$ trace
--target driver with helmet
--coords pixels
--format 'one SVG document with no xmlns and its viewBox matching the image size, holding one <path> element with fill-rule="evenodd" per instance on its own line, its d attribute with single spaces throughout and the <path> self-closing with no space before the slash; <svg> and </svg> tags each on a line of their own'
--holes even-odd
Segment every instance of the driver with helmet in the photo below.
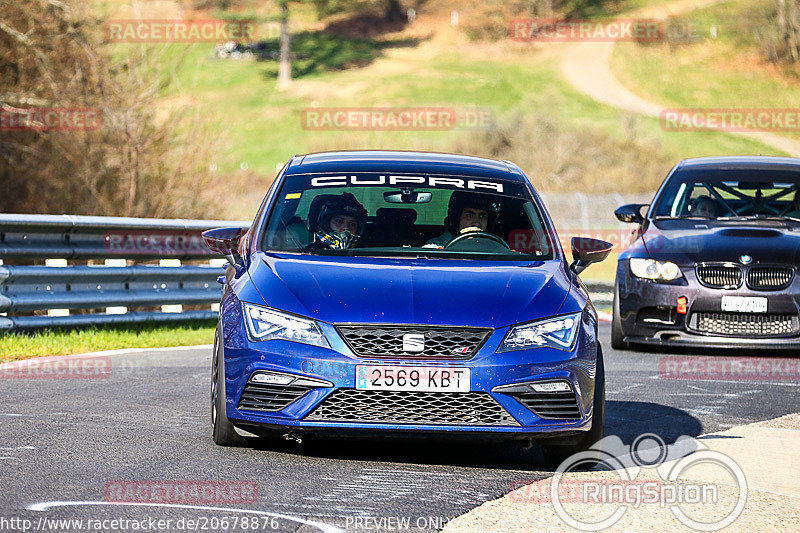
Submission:
<svg viewBox="0 0 800 533">
<path fill-rule="evenodd" d="M 352 193 L 344 193 L 340 195 L 325 198 L 314 220 L 309 219 L 310 230 L 313 234 L 313 241 L 306 249 L 346 249 L 354 247 L 363 234 L 366 226 L 367 211 Z"/>
<path fill-rule="evenodd" d="M 447 217 L 445 221 L 445 231 L 442 235 L 432 238 L 426 243 L 425 247 L 444 247 L 458 235 L 473 232 L 491 232 L 496 224 L 499 212 L 499 204 L 490 195 L 472 192 L 454 191 L 449 200 Z"/>
</svg>

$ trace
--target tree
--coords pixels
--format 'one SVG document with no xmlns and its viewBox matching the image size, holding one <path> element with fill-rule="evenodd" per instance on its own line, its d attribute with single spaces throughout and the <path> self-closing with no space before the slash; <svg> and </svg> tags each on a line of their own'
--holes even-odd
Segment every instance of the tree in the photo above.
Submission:
<svg viewBox="0 0 800 533">
<path fill-rule="evenodd" d="M 280 90 L 287 88 L 291 83 L 291 39 L 289 29 L 289 13 L 288 0 L 280 0 L 281 16 L 281 26 L 280 43 L 279 64 L 277 84 L 277 88 Z"/>
<path fill-rule="evenodd" d="M 112 60 L 104 51 L 99 30 L 103 23 L 80 9 L 83 2 L 67 3 L 62 0 L 16 0 L 0 2 L 0 111 L 6 117 L 33 112 L 33 108 L 88 108 L 101 117 L 101 127 L 66 131 L 38 127 L 0 128 L 0 211 L 141 216 L 215 216 L 214 192 L 206 188 L 211 178 L 209 167 L 214 144 L 207 141 L 201 128 L 187 126 L 185 111 L 165 111 L 159 106 L 162 90 L 171 80 L 162 69 L 170 66 L 168 48 L 134 46 Z"/>
</svg>

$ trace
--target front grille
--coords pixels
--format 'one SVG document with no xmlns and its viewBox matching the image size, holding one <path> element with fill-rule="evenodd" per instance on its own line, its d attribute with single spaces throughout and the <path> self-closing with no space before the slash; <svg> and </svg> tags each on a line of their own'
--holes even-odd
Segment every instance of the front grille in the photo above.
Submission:
<svg viewBox="0 0 800 533">
<path fill-rule="evenodd" d="M 336 327 L 356 356 L 369 357 L 435 358 L 462 359 L 470 357 L 479 349 L 491 332 L 488 328 L 419 326 L 341 325 Z M 404 347 L 404 338 L 406 334 L 424 335 L 424 350 L 416 352 L 405 352 Z"/>
<path fill-rule="evenodd" d="M 696 270 L 698 279 L 700 283 L 711 288 L 725 289 L 738 288 L 742 282 L 742 272 L 741 268 L 735 265 L 699 265 Z"/>
<path fill-rule="evenodd" d="M 330 395 L 305 418 L 310 421 L 328 421 L 362 423 L 445 425 L 493 426 L 519 426 L 518 422 L 486 392 L 427 392 L 405 391 L 371 391 L 352 389 L 338 389 Z"/>
<path fill-rule="evenodd" d="M 718 313 L 714 312 L 699 312 L 694 314 L 692 322 L 695 329 L 702 332 L 723 335 L 764 337 L 789 335 L 798 332 L 798 315 L 777 314 Z"/>
<path fill-rule="evenodd" d="M 553 419 L 572 419 L 581 418 L 581 415 L 576 396 L 573 392 L 539 393 L 531 390 L 523 392 L 516 392 L 511 395 L 540 418 Z"/>
<path fill-rule="evenodd" d="M 245 388 L 240 400 L 237 408 L 241 410 L 268 411 L 274 412 L 281 410 L 300 398 L 315 387 L 307 385 L 285 385 L 254 383 L 248 383 Z"/>
<path fill-rule="evenodd" d="M 787 266 L 758 266 L 751 269 L 748 274 L 747 279 L 747 284 L 751 289 L 758 290 L 782 290 L 790 285 L 794 275 L 794 268 Z"/>
</svg>

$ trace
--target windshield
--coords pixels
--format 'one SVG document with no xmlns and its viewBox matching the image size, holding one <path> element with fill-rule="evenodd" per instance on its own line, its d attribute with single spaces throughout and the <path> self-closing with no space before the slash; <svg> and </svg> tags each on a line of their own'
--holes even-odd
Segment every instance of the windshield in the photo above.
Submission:
<svg viewBox="0 0 800 533">
<path fill-rule="evenodd" d="M 261 245 L 261 250 L 328 255 L 378 256 L 412 256 L 504 260 L 552 260 L 554 251 L 547 227 L 527 188 L 519 182 L 464 176 L 420 176 L 361 173 L 357 175 L 299 175 L 287 176 L 267 222 Z"/>
<path fill-rule="evenodd" d="M 695 172 L 678 177 L 674 177 L 662 191 L 654 209 L 654 218 L 687 218 L 720 219 L 751 218 L 800 219 L 800 173 L 756 170 L 747 171 L 739 170 L 718 170 L 714 171 Z"/>
</svg>

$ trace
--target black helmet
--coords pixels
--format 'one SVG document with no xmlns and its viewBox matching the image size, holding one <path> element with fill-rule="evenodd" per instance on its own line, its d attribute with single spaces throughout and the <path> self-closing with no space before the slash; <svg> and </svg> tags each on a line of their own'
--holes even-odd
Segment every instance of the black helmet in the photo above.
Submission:
<svg viewBox="0 0 800 533">
<path fill-rule="evenodd" d="M 316 231 L 326 232 L 332 232 L 330 224 L 331 220 L 334 216 L 341 215 L 353 217 L 357 220 L 358 226 L 357 235 L 363 235 L 366 225 L 367 211 L 358 201 L 352 193 L 344 193 L 338 196 L 331 196 L 323 202 L 319 209 L 319 213 L 316 220 Z"/>
<path fill-rule="evenodd" d="M 458 235 L 458 227 L 462 212 L 466 208 L 472 208 L 487 211 L 488 215 L 488 221 L 486 231 L 492 231 L 497 221 L 501 206 L 500 200 L 490 194 L 460 191 L 454 191 L 450 198 L 448 206 L 448 214 L 444 224 L 453 235 Z"/>
</svg>

